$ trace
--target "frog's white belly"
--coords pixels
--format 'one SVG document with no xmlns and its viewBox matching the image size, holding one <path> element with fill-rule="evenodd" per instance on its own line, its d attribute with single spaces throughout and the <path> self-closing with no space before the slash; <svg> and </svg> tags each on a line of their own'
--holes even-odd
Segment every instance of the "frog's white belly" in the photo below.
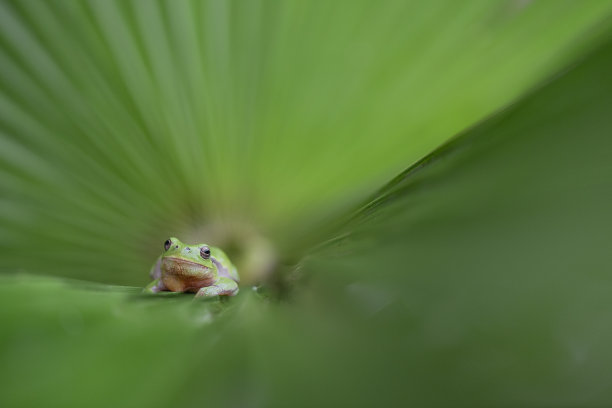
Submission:
<svg viewBox="0 0 612 408">
<path fill-rule="evenodd" d="M 213 257 L 211 257 L 212 262 L 214 263 L 217 268 L 219 278 L 220 277 L 225 277 L 233 280 L 237 282 L 238 284 L 238 279 L 237 281 L 235 277 L 231 275 L 227 267 Z"/>
</svg>

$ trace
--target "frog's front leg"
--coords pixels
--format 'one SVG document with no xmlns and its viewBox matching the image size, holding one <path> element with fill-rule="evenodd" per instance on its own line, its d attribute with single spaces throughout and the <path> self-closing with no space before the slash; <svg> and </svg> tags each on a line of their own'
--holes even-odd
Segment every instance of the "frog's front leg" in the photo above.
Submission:
<svg viewBox="0 0 612 408">
<path fill-rule="evenodd" d="M 154 280 L 143 289 L 144 294 L 145 293 L 157 293 L 161 291 L 167 290 L 161 279 L 162 278 L 158 278 Z"/>
<path fill-rule="evenodd" d="M 150 277 L 155 280 L 160 279 L 162 275 L 161 268 L 161 257 L 162 256 L 158 257 L 155 263 L 152 267 L 150 271 Z"/>
<path fill-rule="evenodd" d="M 237 294 L 239 290 L 237 283 L 233 280 L 229 278 L 225 277 L 221 277 L 215 284 L 206 287 L 202 287 L 197 293 L 195 297 L 212 297 L 222 295 L 233 296 Z"/>
</svg>

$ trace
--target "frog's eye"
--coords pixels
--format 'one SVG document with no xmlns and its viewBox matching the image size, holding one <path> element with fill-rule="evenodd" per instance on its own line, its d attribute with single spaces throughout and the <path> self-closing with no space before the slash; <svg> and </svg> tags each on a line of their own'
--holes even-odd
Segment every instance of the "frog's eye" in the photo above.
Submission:
<svg viewBox="0 0 612 408">
<path fill-rule="evenodd" d="M 202 258 L 206 259 L 210 258 L 211 252 L 210 254 L 210 249 L 206 246 L 204 246 L 200 248 L 200 254 Z"/>
<path fill-rule="evenodd" d="M 169 239 L 165 241 L 164 245 L 164 249 L 167 251 L 170 247 L 172 243 Z"/>
</svg>

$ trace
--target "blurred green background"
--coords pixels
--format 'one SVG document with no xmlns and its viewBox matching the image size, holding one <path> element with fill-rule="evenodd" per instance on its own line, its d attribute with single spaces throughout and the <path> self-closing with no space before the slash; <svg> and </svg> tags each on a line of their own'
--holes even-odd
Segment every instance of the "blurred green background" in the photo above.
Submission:
<svg viewBox="0 0 612 408">
<path fill-rule="evenodd" d="M 0 406 L 469 406 L 607 406 L 612 404 L 612 353 L 611 248 L 612 162 L 612 1 L 285 1 L 24 1 L 0 1 Z M 171 236 L 223 246 L 237 262 L 245 282 L 240 295 L 227 301 L 192 302 L 191 295 L 148 297 L 138 294 L 165 239 Z"/>
</svg>

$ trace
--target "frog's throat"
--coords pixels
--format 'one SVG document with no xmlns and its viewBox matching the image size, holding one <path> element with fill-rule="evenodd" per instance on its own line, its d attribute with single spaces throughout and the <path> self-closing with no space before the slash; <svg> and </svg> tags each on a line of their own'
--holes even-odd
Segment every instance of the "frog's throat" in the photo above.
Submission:
<svg viewBox="0 0 612 408">
<path fill-rule="evenodd" d="M 206 272 L 210 270 L 211 268 L 201 264 L 183 259 L 179 258 L 171 257 L 165 257 L 162 261 L 163 268 L 167 273 L 178 274 L 191 274 L 190 271 Z"/>
</svg>

